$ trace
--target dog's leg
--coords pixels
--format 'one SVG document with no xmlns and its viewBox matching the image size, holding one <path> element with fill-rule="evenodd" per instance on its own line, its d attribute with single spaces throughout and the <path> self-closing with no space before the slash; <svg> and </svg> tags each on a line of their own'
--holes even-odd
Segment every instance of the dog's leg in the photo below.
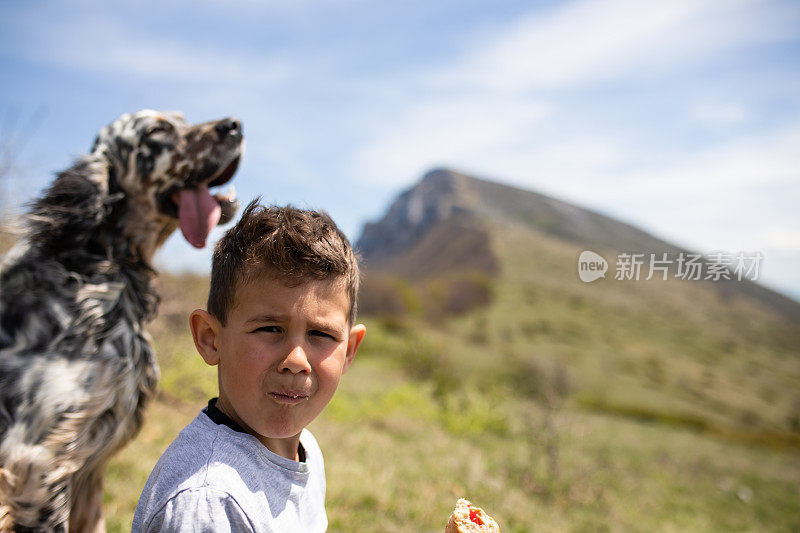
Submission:
<svg viewBox="0 0 800 533">
<path fill-rule="evenodd" d="M 105 533 L 105 525 L 102 512 L 103 494 L 103 475 L 105 464 L 93 466 L 90 472 L 81 472 L 77 474 L 72 494 L 72 502 L 69 525 L 70 532 Z"/>
<path fill-rule="evenodd" d="M 45 454 L 17 455 L 11 464 L 0 470 L 0 532 L 57 532 L 66 533 L 69 516 L 69 508 L 65 503 L 70 500 L 70 474 L 59 477 L 52 461 L 42 460 Z"/>
<path fill-rule="evenodd" d="M 38 435 L 23 424 L 18 424 L 9 431 L 0 445 L 0 456 L 3 467 L 0 478 L 0 498 L 4 527 L 9 527 L 14 531 L 42 532 L 47 531 L 66 531 L 70 522 L 71 508 L 76 498 L 75 493 L 76 477 L 86 478 L 88 458 L 102 457 L 99 445 L 85 446 L 85 435 L 96 436 L 98 441 L 104 438 L 103 434 L 95 435 L 84 427 L 85 419 L 72 411 L 71 405 L 69 410 L 53 413 L 50 418 L 57 421 L 46 433 L 40 429 Z M 82 527 L 72 531 L 83 531 Z"/>
</svg>

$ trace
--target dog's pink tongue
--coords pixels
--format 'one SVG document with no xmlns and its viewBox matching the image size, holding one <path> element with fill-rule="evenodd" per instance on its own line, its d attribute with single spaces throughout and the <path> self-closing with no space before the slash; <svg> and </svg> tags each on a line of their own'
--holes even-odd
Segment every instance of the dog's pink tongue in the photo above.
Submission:
<svg viewBox="0 0 800 533">
<path fill-rule="evenodd" d="M 221 208 L 217 200 L 212 197 L 207 186 L 202 185 L 194 189 L 185 189 L 180 191 L 178 199 L 178 211 L 180 227 L 184 236 L 189 243 L 198 248 L 203 248 L 211 229 L 218 224 L 221 214 Z"/>
</svg>

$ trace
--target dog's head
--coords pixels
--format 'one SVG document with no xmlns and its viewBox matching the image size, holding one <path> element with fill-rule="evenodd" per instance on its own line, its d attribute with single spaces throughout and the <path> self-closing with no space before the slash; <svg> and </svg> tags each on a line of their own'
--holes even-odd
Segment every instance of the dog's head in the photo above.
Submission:
<svg viewBox="0 0 800 533">
<path fill-rule="evenodd" d="M 188 242 L 199 248 L 203 247 L 212 228 L 233 218 L 238 205 L 231 192 L 227 195 L 211 194 L 208 188 L 223 185 L 230 181 L 237 169 L 244 145 L 241 123 L 233 117 L 195 125 L 188 124 L 180 113 L 144 110 L 124 115 L 101 130 L 94 143 L 92 154 L 108 161 L 110 178 L 109 193 L 114 193 L 113 184 L 117 184 L 129 204 L 129 221 L 124 230 L 132 240 L 141 240 L 140 246 L 147 255 L 161 245 L 168 235 L 179 226 Z"/>
</svg>

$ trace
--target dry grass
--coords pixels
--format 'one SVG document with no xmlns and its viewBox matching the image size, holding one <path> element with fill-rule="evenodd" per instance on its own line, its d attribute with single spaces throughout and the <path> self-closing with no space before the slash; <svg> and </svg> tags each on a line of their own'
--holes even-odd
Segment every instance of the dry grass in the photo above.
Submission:
<svg viewBox="0 0 800 533">
<path fill-rule="evenodd" d="M 509 396 L 493 400 L 509 422 L 507 430 L 449 427 L 446 418 L 453 415 L 435 398 L 431 384 L 414 381 L 389 363 L 368 355 L 351 368 L 330 408 L 311 426 L 325 453 L 328 482 L 327 506 L 331 531 L 391 532 L 396 531 L 442 531 L 452 505 L 458 497 L 467 496 L 495 515 L 505 531 L 686 531 L 754 530 L 791 531 L 800 526 L 799 476 L 800 459 L 796 453 L 729 442 L 689 429 L 567 409 L 557 413 L 555 420 L 559 441 L 558 478 L 549 477 L 541 429 L 542 409 L 535 404 Z M 204 401 L 168 403 L 161 399 L 151 411 L 142 434 L 110 466 L 106 501 L 110 531 L 128 530 L 138 494 L 152 466 L 173 437 L 200 410 Z M 454 416 L 469 418 L 477 407 L 468 404 Z"/>
</svg>

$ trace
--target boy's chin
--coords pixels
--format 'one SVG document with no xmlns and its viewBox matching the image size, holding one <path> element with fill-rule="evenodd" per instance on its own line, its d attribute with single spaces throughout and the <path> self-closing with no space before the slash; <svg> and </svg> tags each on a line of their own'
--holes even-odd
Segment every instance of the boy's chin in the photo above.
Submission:
<svg viewBox="0 0 800 533">
<path fill-rule="evenodd" d="M 255 436 L 263 439 L 280 440 L 298 438 L 305 426 L 292 424 L 276 427 L 274 426 L 261 428 Z"/>
</svg>

